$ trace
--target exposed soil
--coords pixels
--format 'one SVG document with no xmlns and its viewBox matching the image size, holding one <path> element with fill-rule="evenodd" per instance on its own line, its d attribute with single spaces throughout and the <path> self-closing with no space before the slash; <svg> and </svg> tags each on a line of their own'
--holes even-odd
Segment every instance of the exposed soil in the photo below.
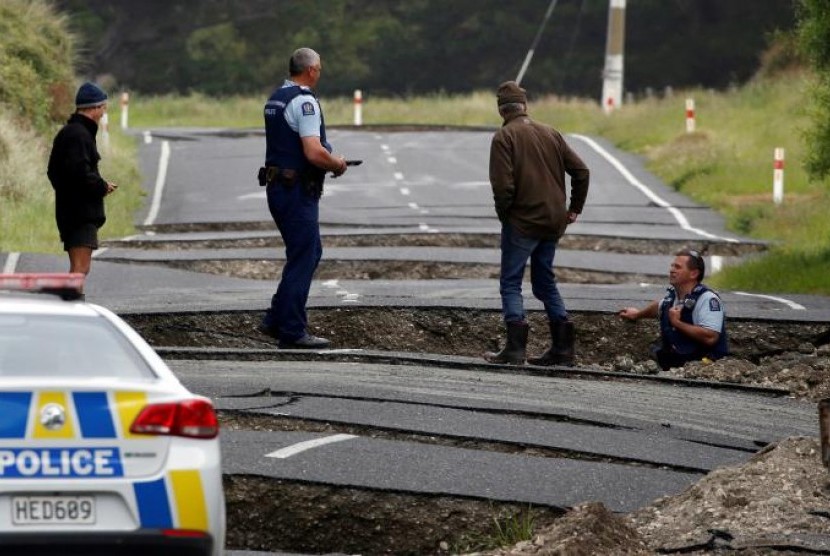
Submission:
<svg viewBox="0 0 830 556">
<path fill-rule="evenodd" d="M 331 339 L 334 347 L 469 356 L 476 357 L 498 348 L 503 340 L 503 326 L 498 311 L 438 308 L 356 308 L 310 309 L 309 322 L 312 333 Z M 705 379 L 759 386 L 786 388 L 797 396 L 817 400 L 830 394 L 830 324 L 774 322 L 732 319 L 729 323 L 730 345 L 733 356 L 709 365 L 695 363 L 664 373 L 670 376 Z M 125 315 L 126 319 L 153 345 L 234 348 L 274 348 L 274 340 L 255 330 L 262 316 L 260 312 L 240 312 Z M 593 313 L 573 313 L 572 317 L 577 329 L 577 366 L 632 373 L 655 373 L 659 370 L 647 357 L 648 345 L 659 336 L 656 322 L 626 322 L 611 314 Z M 548 348 L 549 340 L 546 319 L 540 311 L 529 314 L 531 330 L 528 351 L 533 355 Z"/>
<path fill-rule="evenodd" d="M 329 260 L 322 260 L 315 273 L 315 278 L 319 280 L 420 280 L 443 279 L 499 279 L 499 266 L 476 263 L 464 263 L 379 260 L 375 261 Z M 240 278 L 277 281 L 282 272 L 283 262 L 272 260 L 221 260 L 181 261 L 159 261 L 145 264 L 161 265 L 184 270 Z M 645 275 L 608 272 L 589 271 L 558 267 L 556 271 L 557 279 L 563 282 L 581 284 L 608 284 L 648 282 L 654 278 Z"/>
<path fill-rule="evenodd" d="M 635 254 L 661 254 L 670 255 L 683 248 L 695 248 L 705 255 L 738 256 L 765 251 L 766 247 L 763 243 L 743 243 L 703 242 L 695 245 L 685 241 L 633 239 L 593 236 L 565 235 L 559 240 L 558 249 L 581 250 Z M 343 247 L 412 247 L 417 246 L 481 248 L 499 248 L 499 234 L 469 234 L 451 233 L 433 234 L 403 233 L 394 235 L 386 234 L 362 234 L 324 235 L 322 239 L 324 248 Z M 134 240 L 124 241 L 112 240 L 104 242 L 104 246 L 143 249 L 177 250 L 186 249 L 239 249 L 272 247 L 281 249 L 284 243 L 275 231 L 272 236 L 239 239 L 186 240 L 166 241 Z M 223 226 L 218 229 L 208 224 L 172 225 L 163 227 L 159 230 L 168 233 L 178 233 L 204 231 L 242 231 L 273 230 L 273 223 L 263 222 L 237 228 Z"/>
<path fill-rule="evenodd" d="M 280 481 L 254 476 L 225 476 L 225 483 L 228 524 L 227 546 L 256 550 L 278 550 L 302 553 L 390 554 L 443 554 L 466 552 L 477 549 L 492 535 L 493 519 L 502 520 L 529 511 L 526 507 L 480 500 L 433 496 L 423 496 Z M 553 509 L 536 508 L 531 510 L 535 524 L 549 526 L 562 513 Z"/>
</svg>

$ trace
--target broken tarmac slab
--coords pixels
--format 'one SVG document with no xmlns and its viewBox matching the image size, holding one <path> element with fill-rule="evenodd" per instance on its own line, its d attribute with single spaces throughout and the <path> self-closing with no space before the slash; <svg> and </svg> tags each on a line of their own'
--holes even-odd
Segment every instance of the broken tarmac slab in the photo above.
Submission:
<svg viewBox="0 0 830 556">
<path fill-rule="evenodd" d="M 307 441 L 324 439 L 326 435 L 278 432 L 230 431 L 223 437 L 222 454 L 225 472 L 232 475 L 256 475 L 279 479 L 399 492 L 451 495 L 553 507 L 564 509 L 588 499 L 601 501 L 613 511 L 626 512 L 642 507 L 658 497 L 679 492 L 699 479 L 700 475 L 658 469 L 592 462 L 488 453 L 473 450 L 355 437 L 283 458 L 267 456 L 281 449 Z M 504 469 L 511 469 L 509 477 L 505 476 Z M 254 449 L 259 455 L 250 455 Z"/>
</svg>

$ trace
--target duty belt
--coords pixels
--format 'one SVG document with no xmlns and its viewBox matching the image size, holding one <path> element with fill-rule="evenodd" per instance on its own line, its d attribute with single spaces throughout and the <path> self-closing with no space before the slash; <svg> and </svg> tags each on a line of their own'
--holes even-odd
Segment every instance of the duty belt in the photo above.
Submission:
<svg viewBox="0 0 830 556">
<path fill-rule="evenodd" d="M 275 166 L 266 166 L 260 168 L 258 174 L 258 181 L 261 187 L 274 183 L 278 183 L 282 185 L 289 186 L 294 184 L 299 174 L 295 169 L 281 169 Z"/>
</svg>

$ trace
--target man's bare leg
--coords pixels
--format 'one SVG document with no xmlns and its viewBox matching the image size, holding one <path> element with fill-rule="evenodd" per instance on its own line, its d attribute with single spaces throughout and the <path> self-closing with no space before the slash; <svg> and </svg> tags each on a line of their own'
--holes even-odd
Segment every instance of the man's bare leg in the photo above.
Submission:
<svg viewBox="0 0 830 556">
<path fill-rule="evenodd" d="M 81 273 L 86 276 L 90 273 L 92 254 L 93 250 L 89 247 L 81 246 L 69 248 L 68 252 L 70 261 L 70 273 Z M 82 289 L 80 293 L 84 293 Z"/>
</svg>

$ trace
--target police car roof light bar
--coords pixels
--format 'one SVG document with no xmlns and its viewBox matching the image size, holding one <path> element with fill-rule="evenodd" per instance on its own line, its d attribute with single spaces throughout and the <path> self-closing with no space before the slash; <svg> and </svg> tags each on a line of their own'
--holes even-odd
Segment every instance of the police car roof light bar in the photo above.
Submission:
<svg viewBox="0 0 830 556">
<path fill-rule="evenodd" d="M 85 275 L 81 273 L 17 273 L 15 274 L 0 274 L 0 290 L 21 291 L 33 293 L 43 293 L 56 295 L 65 300 L 75 300 L 80 298 L 84 282 Z"/>
</svg>

